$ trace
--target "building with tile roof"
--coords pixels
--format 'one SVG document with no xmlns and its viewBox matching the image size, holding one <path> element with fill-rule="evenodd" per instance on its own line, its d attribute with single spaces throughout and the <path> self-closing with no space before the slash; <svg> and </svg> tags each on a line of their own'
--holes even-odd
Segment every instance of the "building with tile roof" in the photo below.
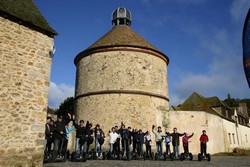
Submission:
<svg viewBox="0 0 250 167">
<path fill-rule="evenodd" d="M 169 58 L 155 47 L 131 29 L 132 17 L 131 12 L 127 9 L 123 7 L 118 7 L 112 14 L 112 29 L 90 46 L 78 54 L 74 61 L 77 69 L 76 74 L 75 105 L 76 114 L 79 119 L 89 120 L 96 124 L 100 124 L 106 132 L 112 127 L 116 125 L 120 126 L 120 122 L 124 122 L 126 126 L 136 127 L 150 130 L 153 124 L 163 125 L 165 114 L 162 110 L 162 107 L 168 108 L 169 104 L 167 76 L 167 66 L 169 62 Z"/>
<path fill-rule="evenodd" d="M 249 113 L 249 109 L 246 105 L 246 103 L 240 103 L 238 107 L 229 107 L 226 103 L 222 101 L 217 97 L 211 97 L 207 98 L 203 96 L 196 92 L 194 92 L 181 104 L 177 106 L 171 106 L 169 113 L 169 126 L 166 130 L 170 130 L 174 127 L 177 127 L 182 131 L 192 132 L 197 133 L 201 133 L 202 129 L 206 130 L 209 136 L 210 140 L 208 144 L 208 150 L 210 153 L 214 153 L 232 151 L 236 147 L 246 148 L 250 148 L 250 126 L 249 121 L 250 117 Z M 190 144 L 190 148 L 192 148 L 192 152 L 199 153 L 199 134 L 194 136 L 196 142 Z"/>
<path fill-rule="evenodd" d="M 53 37 L 53 36 L 58 34 L 49 24 L 42 14 L 41 13 L 33 1 L 34 0 L 4 0 L 0 1 L 0 12 L 1 16 L 11 20 L 18 23 L 19 24 L 23 24 L 26 26 L 35 30 Z"/>
</svg>

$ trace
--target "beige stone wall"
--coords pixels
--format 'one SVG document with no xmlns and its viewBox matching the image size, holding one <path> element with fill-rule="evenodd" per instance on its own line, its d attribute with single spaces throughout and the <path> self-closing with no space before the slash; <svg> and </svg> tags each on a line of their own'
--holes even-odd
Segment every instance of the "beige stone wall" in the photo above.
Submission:
<svg viewBox="0 0 250 167">
<path fill-rule="evenodd" d="M 76 96 L 85 93 L 93 91 L 108 90 L 137 90 L 160 94 L 168 97 L 167 71 L 167 66 L 165 61 L 158 57 L 148 54 L 140 52 L 124 51 L 111 51 L 107 52 L 96 53 L 91 55 L 80 60 L 77 65 L 76 88 Z"/>
<path fill-rule="evenodd" d="M 144 132 L 149 130 L 150 132 L 153 124 L 160 126 L 162 126 L 162 111 L 158 109 L 161 106 L 168 106 L 168 104 L 165 100 L 153 97 L 146 96 L 142 95 L 114 94 L 109 94 L 105 95 L 99 95 L 81 98 L 77 100 L 76 105 L 78 120 L 82 119 L 86 122 L 87 120 L 92 121 L 93 125 L 100 124 L 101 127 L 105 132 L 107 136 L 109 130 L 114 126 L 117 125 L 120 127 L 122 120 L 127 127 L 130 126 L 133 128 L 142 129 Z"/>
<path fill-rule="evenodd" d="M 46 117 L 46 112 L 48 104 L 48 100 L 47 100 L 49 88 L 50 80 L 51 58 L 49 56 L 49 51 L 53 44 L 53 39 L 45 35 L 18 24 L 10 21 L 7 19 L 0 17 L 0 35 L 1 39 L 0 60 L 0 88 L 0 129 L 1 133 L 0 138 L 0 166 L 42 166 L 44 140 L 44 136 Z"/>
<path fill-rule="evenodd" d="M 201 134 L 203 129 L 205 129 L 209 138 L 209 142 L 207 144 L 207 151 L 211 154 L 222 152 L 226 152 L 231 151 L 236 147 L 246 148 L 250 148 L 250 128 L 245 126 L 239 125 L 236 130 L 234 123 L 212 114 L 206 112 L 200 111 L 169 111 L 169 120 L 170 124 L 166 131 L 172 132 L 173 128 L 176 127 L 180 133 L 186 132 L 190 134 L 194 131 L 194 136 L 190 139 L 189 148 L 190 152 L 197 155 L 200 151 L 200 147 L 199 138 Z M 181 143 L 180 148 L 181 152 L 183 152 L 183 148 Z M 231 136 L 231 143 L 229 137 L 229 132 Z M 238 133 L 239 143 L 237 141 L 237 135 Z M 235 138 L 233 140 L 233 133 Z M 181 142 L 181 137 L 180 140 Z"/>
<path fill-rule="evenodd" d="M 165 61 L 160 58 L 145 52 L 139 52 L 127 51 L 125 47 L 125 50 L 115 51 L 110 51 L 92 54 L 80 60 L 77 64 L 76 89 L 76 97 L 90 92 L 112 90 L 118 90 L 141 91 L 157 94 L 163 96 L 168 97 L 167 72 L 167 65 Z M 162 108 L 169 108 L 169 104 L 167 100 L 159 97 L 137 94 L 131 94 L 123 93 L 119 94 L 116 93 L 112 94 L 103 94 L 81 97 L 76 100 L 75 107 L 77 113 L 78 119 L 89 120 L 95 125 L 99 123 L 107 134 L 111 127 L 116 125 L 120 126 L 122 120 L 126 126 L 130 126 L 133 128 L 141 129 L 144 131 L 151 130 L 152 124 L 162 126 L 165 117 Z"/>
</svg>

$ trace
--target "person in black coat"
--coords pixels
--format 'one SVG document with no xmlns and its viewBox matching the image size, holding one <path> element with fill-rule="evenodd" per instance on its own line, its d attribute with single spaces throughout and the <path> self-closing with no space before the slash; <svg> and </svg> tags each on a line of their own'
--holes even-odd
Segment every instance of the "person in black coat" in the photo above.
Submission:
<svg viewBox="0 0 250 167">
<path fill-rule="evenodd" d="M 125 127 L 125 126 L 122 121 L 121 126 L 121 130 L 120 128 L 121 132 L 122 141 L 124 144 L 124 149 L 123 147 L 124 151 L 123 149 L 124 155 L 126 155 L 128 157 L 130 153 L 129 140 L 131 137 L 131 132 L 126 128 Z"/>
<path fill-rule="evenodd" d="M 63 156 L 63 146 L 66 134 L 65 124 L 66 125 L 68 124 L 70 120 L 63 120 L 63 116 L 61 115 L 60 114 L 57 118 L 57 120 L 54 124 L 55 129 L 54 130 L 53 134 L 54 138 L 54 161 L 57 155 L 58 156 Z"/>
<path fill-rule="evenodd" d="M 93 132 L 94 130 L 92 128 L 92 124 L 88 122 L 90 121 L 87 121 L 86 126 L 86 138 L 87 146 L 86 151 L 88 154 L 89 150 L 90 144 L 92 144 L 94 140 L 93 136 Z"/>
<path fill-rule="evenodd" d="M 132 131 L 133 143 L 133 153 L 134 155 L 137 147 L 137 138 L 136 137 L 138 133 L 138 130 L 137 129 L 133 129 Z"/>
<path fill-rule="evenodd" d="M 174 152 L 174 156 L 177 157 L 179 157 L 180 156 L 179 151 L 179 147 L 180 143 L 179 138 L 185 134 L 183 133 L 179 133 L 177 132 L 177 128 L 173 128 L 173 133 L 170 134 L 171 137 L 172 135 L 172 143 Z"/>
<path fill-rule="evenodd" d="M 84 120 L 80 120 L 80 124 L 78 125 L 75 120 L 75 115 L 72 116 L 73 122 L 73 126 L 75 127 L 76 131 L 75 149 L 76 158 L 78 155 L 82 155 L 86 148 L 86 127 L 84 125 Z"/>
<path fill-rule="evenodd" d="M 143 149 L 144 139 L 145 133 L 143 133 L 141 129 L 140 129 L 137 135 L 136 134 L 137 148 L 137 153 L 139 156 L 143 156 Z"/>
</svg>

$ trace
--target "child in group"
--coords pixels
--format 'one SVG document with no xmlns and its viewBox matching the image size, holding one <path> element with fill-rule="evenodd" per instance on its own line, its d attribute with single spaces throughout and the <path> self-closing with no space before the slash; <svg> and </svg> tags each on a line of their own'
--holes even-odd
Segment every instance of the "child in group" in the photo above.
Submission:
<svg viewBox="0 0 250 167">
<path fill-rule="evenodd" d="M 202 134 L 200 137 L 200 144 L 201 156 L 206 156 L 207 155 L 206 148 L 206 144 L 209 140 L 207 135 L 206 134 L 206 130 L 204 130 L 203 129 Z"/>
<path fill-rule="evenodd" d="M 145 137 L 144 135 L 145 139 L 146 151 L 146 157 L 148 158 L 150 158 L 148 157 L 153 158 L 152 156 L 151 147 L 152 143 L 152 139 L 149 131 L 147 131 Z"/>
<path fill-rule="evenodd" d="M 175 158 L 179 157 L 180 156 L 179 151 L 179 145 L 180 141 L 179 143 L 179 137 L 183 136 L 184 134 L 185 133 L 182 134 L 177 132 L 177 128 L 174 128 L 173 131 L 174 132 L 170 134 L 172 137 L 172 143 L 174 151 L 174 154 Z"/>
<path fill-rule="evenodd" d="M 157 150 L 157 152 L 160 158 L 161 157 L 163 156 L 162 149 L 163 134 L 161 128 L 161 126 L 158 126 L 158 130 L 156 132 L 154 128 L 156 127 L 154 126 L 153 124 L 152 127 L 152 131 L 155 135 Z"/>
<path fill-rule="evenodd" d="M 171 137 L 169 132 L 166 132 L 165 140 L 166 148 L 166 155 L 170 155 L 171 153 L 170 149 Z"/>
<path fill-rule="evenodd" d="M 184 154 L 186 156 L 188 156 L 189 152 L 189 148 L 188 145 L 189 141 L 188 141 L 194 134 L 193 132 L 192 134 L 188 136 L 189 135 L 185 132 L 183 137 L 182 140 L 183 144 Z"/>
</svg>

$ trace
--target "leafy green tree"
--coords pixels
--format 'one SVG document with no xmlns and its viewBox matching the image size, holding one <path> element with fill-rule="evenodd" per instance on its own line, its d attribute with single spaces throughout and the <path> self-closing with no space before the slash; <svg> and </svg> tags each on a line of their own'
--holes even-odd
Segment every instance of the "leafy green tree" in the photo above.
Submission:
<svg viewBox="0 0 250 167">
<path fill-rule="evenodd" d="M 230 94 L 229 93 L 227 99 L 224 100 L 225 103 L 230 107 L 239 107 L 239 103 L 241 102 L 245 102 L 248 108 L 250 109 L 250 99 L 240 99 L 238 98 L 234 99 L 236 98 L 231 98 Z"/>
<path fill-rule="evenodd" d="M 56 110 L 56 114 L 59 115 L 63 115 L 61 116 L 67 117 L 67 113 L 70 113 L 72 115 L 74 111 L 74 99 L 73 97 L 69 97 L 67 98 L 60 104 L 59 109 Z"/>
</svg>

